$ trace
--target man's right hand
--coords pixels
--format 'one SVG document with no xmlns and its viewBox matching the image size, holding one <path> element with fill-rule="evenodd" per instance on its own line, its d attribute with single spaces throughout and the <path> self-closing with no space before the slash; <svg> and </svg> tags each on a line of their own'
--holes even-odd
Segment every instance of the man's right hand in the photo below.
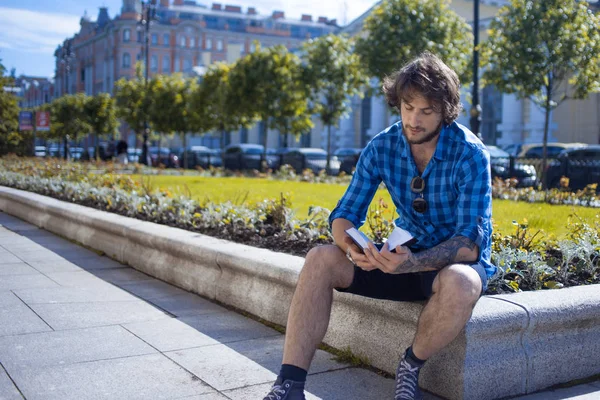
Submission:
<svg viewBox="0 0 600 400">
<path fill-rule="evenodd" d="M 350 237 L 346 234 L 347 235 L 343 238 L 343 242 L 346 248 L 346 254 L 349 254 L 351 259 L 350 261 L 353 261 L 355 265 L 364 270 L 369 271 L 377 268 L 370 263 L 367 257 L 364 253 L 363 250 L 358 247 Z"/>
<path fill-rule="evenodd" d="M 363 251 L 352 240 L 344 230 L 354 227 L 353 223 L 350 221 L 342 218 L 338 218 L 332 221 L 332 234 L 336 245 L 346 254 L 350 256 L 355 265 L 365 270 L 372 270 L 376 268 L 375 266 L 371 265 Z"/>
</svg>

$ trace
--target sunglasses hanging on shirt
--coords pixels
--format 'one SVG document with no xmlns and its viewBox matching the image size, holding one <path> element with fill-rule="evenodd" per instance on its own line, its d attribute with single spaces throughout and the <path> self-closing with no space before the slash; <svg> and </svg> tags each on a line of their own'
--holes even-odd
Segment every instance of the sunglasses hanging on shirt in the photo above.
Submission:
<svg viewBox="0 0 600 400">
<path fill-rule="evenodd" d="M 419 197 L 415 198 L 412 203 L 412 206 L 415 212 L 422 214 L 426 212 L 428 207 L 427 201 L 424 199 L 423 192 L 425 188 L 425 181 L 420 176 L 416 176 L 411 180 L 410 187 L 412 192 L 419 195 Z"/>
</svg>

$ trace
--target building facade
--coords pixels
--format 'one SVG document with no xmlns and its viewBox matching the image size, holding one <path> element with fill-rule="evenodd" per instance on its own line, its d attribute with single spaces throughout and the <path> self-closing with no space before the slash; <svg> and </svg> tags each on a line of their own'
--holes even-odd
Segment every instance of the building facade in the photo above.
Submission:
<svg viewBox="0 0 600 400">
<path fill-rule="evenodd" d="M 244 11 L 241 7 L 214 3 L 210 7 L 187 0 L 156 0 L 156 18 L 151 22 L 149 42 L 149 75 L 180 72 L 192 76 L 198 68 L 220 61 L 232 62 L 248 53 L 253 52 L 257 43 L 261 46 L 285 45 L 289 49 L 295 49 L 306 39 L 323 35 L 338 30 L 336 21 L 323 17 L 314 18 L 310 15 L 303 15 L 300 21 L 287 18 L 282 11 L 274 11 L 269 15 L 260 15 L 253 6 Z M 135 73 L 135 63 L 143 59 L 144 32 L 139 25 L 142 3 L 138 0 L 124 0 L 119 14 L 111 18 L 106 7 L 100 8 L 96 21 L 92 21 L 87 15 L 80 19 L 80 32 L 68 39 L 55 51 L 56 65 L 55 73 L 56 95 L 80 92 L 92 95 L 102 92 L 112 93 L 115 82 L 121 78 L 131 78 Z M 131 146 L 137 142 L 131 132 L 123 132 Z M 204 140 L 199 138 L 192 138 L 191 145 Z M 204 141 L 215 142 L 215 137 L 208 136 Z"/>
<path fill-rule="evenodd" d="M 54 84 L 52 80 L 47 78 L 21 75 L 15 79 L 14 87 L 18 89 L 15 94 L 19 97 L 19 107 L 22 109 L 29 109 L 41 106 L 41 105 L 51 102 L 54 96 Z"/>
</svg>

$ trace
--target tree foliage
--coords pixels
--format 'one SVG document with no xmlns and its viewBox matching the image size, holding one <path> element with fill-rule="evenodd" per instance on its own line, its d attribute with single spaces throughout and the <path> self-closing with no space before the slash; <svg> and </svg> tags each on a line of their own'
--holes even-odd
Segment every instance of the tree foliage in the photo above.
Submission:
<svg viewBox="0 0 600 400">
<path fill-rule="evenodd" d="M 12 93 L 4 89 L 13 84 L 14 80 L 10 77 L 5 75 L 5 69 L 0 62 L 0 154 L 17 151 L 18 146 L 25 140 L 27 135 L 25 135 L 18 130 L 18 118 L 19 110 L 17 97 Z"/>
<path fill-rule="evenodd" d="M 82 93 L 78 93 L 71 95 L 64 95 L 53 100 L 49 107 L 50 111 L 51 128 L 47 135 L 48 138 L 63 139 L 66 143 L 71 140 L 76 142 L 92 130 L 86 110 L 86 105 L 90 97 Z M 67 147 L 65 144 L 65 158 L 68 157 Z"/>
<path fill-rule="evenodd" d="M 170 135 L 178 132 L 181 136 L 184 149 L 187 147 L 186 138 L 186 134 L 192 127 L 195 120 L 198 120 L 193 115 L 194 111 L 191 106 L 191 98 L 193 94 L 197 89 L 197 84 L 195 79 L 186 79 L 180 74 L 175 74 L 171 75 L 157 75 L 153 77 L 149 85 L 149 94 L 152 98 L 149 110 L 150 120 L 155 129 L 162 133 Z M 184 167 L 187 167 L 187 152 L 184 150 Z"/>
<path fill-rule="evenodd" d="M 501 9 L 500 14 L 491 24 L 489 40 L 484 44 L 482 59 L 486 69 L 483 76 L 485 84 L 492 84 L 504 93 L 514 93 L 521 98 L 529 98 L 545 111 L 544 142 L 542 173 L 545 172 L 549 120 L 551 110 L 557 107 L 563 100 L 584 98 L 591 92 L 600 90 L 600 18 L 590 11 L 586 3 L 575 0 L 546 0 L 542 1 L 522 0 L 512 0 L 510 5 Z"/>
<path fill-rule="evenodd" d="M 328 127 L 327 140 L 327 169 L 329 169 L 331 146 L 331 125 L 337 126 L 340 118 L 348 114 L 350 110 L 350 98 L 356 95 L 362 96 L 368 82 L 367 76 L 358 55 L 353 52 L 353 42 L 346 37 L 330 34 L 308 42 L 303 46 L 304 54 L 303 58 L 306 65 L 306 79 L 310 86 L 313 111 L 318 115 L 324 125 Z"/>
<path fill-rule="evenodd" d="M 238 61 L 230 73 L 230 86 L 232 90 L 232 98 L 237 99 L 240 114 L 262 121 L 262 134 L 263 143 L 266 153 L 267 135 L 267 128 L 278 129 L 283 135 L 288 133 L 299 135 L 312 128 L 308 104 L 309 91 L 304 78 L 304 70 L 297 56 L 288 52 L 284 46 L 279 45 L 265 49 L 260 48 Z"/>
<path fill-rule="evenodd" d="M 226 133 L 246 125 L 250 122 L 248 116 L 243 115 L 240 111 L 239 103 L 239 99 L 233 97 L 233 93 L 230 85 L 229 76 L 232 67 L 225 63 L 216 63 L 211 66 L 203 77 L 201 82 L 191 96 L 191 108 L 194 112 L 191 114 L 192 122 L 194 129 L 199 132 L 206 132 L 218 129 L 222 136 L 222 145 L 224 144 L 224 140 Z"/>
<path fill-rule="evenodd" d="M 132 130 L 139 136 L 144 132 L 145 122 L 149 120 L 149 109 L 151 105 L 151 97 L 149 96 L 144 77 L 142 64 L 139 61 L 136 65 L 136 73 L 133 79 L 122 78 L 115 83 L 115 97 L 117 108 L 117 116 L 127 123 Z"/>
<path fill-rule="evenodd" d="M 456 71 L 462 82 L 469 82 L 471 75 L 470 65 L 473 39 L 471 27 L 449 7 L 447 0 L 383 0 L 366 19 L 364 25 L 364 34 L 357 41 L 356 50 L 366 64 L 369 74 L 381 80 L 424 51 L 429 51 L 437 55 L 450 67 Z"/>
<path fill-rule="evenodd" d="M 98 137 L 105 137 L 117 131 L 119 123 L 117 116 L 117 110 L 114 99 L 107 93 L 101 93 L 91 97 L 89 97 L 85 105 L 85 112 L 94 137 L 96 159 L 99 159 Z"/>
</svg>

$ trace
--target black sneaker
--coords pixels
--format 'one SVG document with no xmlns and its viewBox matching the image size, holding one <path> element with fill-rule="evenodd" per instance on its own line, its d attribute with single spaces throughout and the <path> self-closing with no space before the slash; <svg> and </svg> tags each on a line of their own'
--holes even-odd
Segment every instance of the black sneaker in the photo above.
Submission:
<svg viewBox="0 0 600 400">
<path fill-rule="evenodd" d="M 420 367 L 411 365 L 403 356 L 398 366 L 396 372 L 396 387 L 394 400 L 422 400 L 423 396 L 418 384 L 418 380 Z"/>
<path fill-rule="evenodd" d="M 305 383 L 288 380 L 281 382 L 280 377 L 274 384 L 270 391 L 263 400 L 305 400 L 304 389 Z"/>
</svg>

